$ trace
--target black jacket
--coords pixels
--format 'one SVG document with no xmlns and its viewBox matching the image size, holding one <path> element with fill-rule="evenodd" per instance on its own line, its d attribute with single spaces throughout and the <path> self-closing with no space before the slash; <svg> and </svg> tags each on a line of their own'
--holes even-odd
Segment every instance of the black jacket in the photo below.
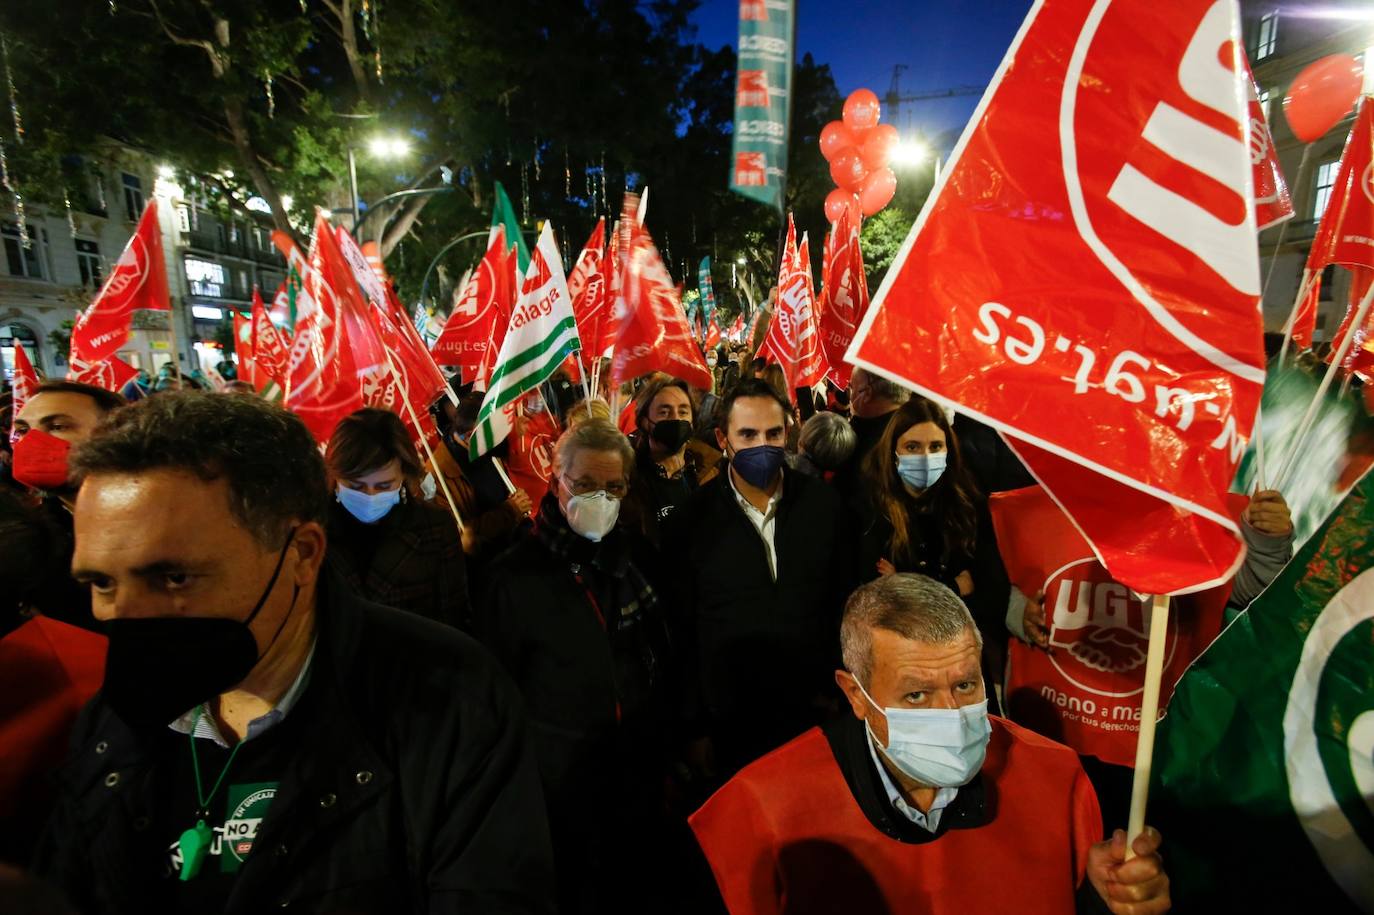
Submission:
<svg viewBox="0 0 1374 915">
<path fill-rule="evenodd" d="M 679 648 L 691 658 L 683 666 L 697 674 L 686 695 L 686 714 L 696 719 L 697 729 L 716 738 L 718 761 L 727 768 L 742 764 L 816 723 L 821 710 L 818 699 L 834 697 L 833 673 L 839 662 L 839 622 L 845 602 L 855 583 L 853 529 L 837 495 L 822 481 L 784 470 L 782 497 L 777 508 L 774 538 L 778 564 L 777 581 L 771 577 L 764 541 L 739 504 L 727 468 L 697 492 L 684 508 L 670 516 L 664 552 L 683 576 L 673 593 Z"/>
<path fill-rule="evenodd" d="M 551 912 L 552 866 L 542 795 L 532 758 L 526 750 L 518 697 L 489 654 L 467 636 L 414 615 L 362 602 L 334 584 L 323 584 L 317 602 L 318 640 L 308 686 L 296 713 L 310 706 L 293 758 L 222 911 L 236 915 L 257 915 L 266 911 L 380 913 Z M 167 851 L 164 838 L 148 828 L 161 789 L 156 770 L 169 762 L 149 752 L 155 741 L 132 730 L 95 696 L 74 727 L 71 757 L 60 772 L 61 801 L 46 833 L 35 871 L 66 892 L 81 911 L 109 915 L 157 912 Z"/>
<path fill-rule="evenodd" d="M 409 611 L 452 626 L 466 626 L 469 614 L 468 591 L 462 542 L 450 512 L 409 498 L 397 505 L 374 525 L 364 525 L 337 502 L 331 503 L 328 520 L 328 564 L 359 597 L 389 607 Z"/>
</svg>

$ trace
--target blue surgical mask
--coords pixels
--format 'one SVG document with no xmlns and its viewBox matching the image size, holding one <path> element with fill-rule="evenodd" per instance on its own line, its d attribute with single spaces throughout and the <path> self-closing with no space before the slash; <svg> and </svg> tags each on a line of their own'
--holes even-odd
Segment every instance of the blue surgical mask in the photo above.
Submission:
<svg viewBox="0 0 1374 915">
<path fill-rule="evenodd" d="M 766 489 L 772 482 L 783 465 L 785 458 L 785 450 L 780 446 L 760 445 L 736 451 L 730 460 L 730 464 L 745 481 L 759 489 Z"/>
<path fill-rule="evenodd" d="M 941 477 L 946 467 L 946 452 L 938 452 L 925 455 L 903 454 L 897 455 L 897 473 L 904 483 L 918 490 L 924 490 L 935 484 Z"/>
<path fill-rule="evenodd" d="M 931 787 L 958 787 L 968 783 L 979 772 L 984 761 L 991 730 L 987 712 L 987 701 L 951 709 L 924 709 L 880 708 L 856 678 L 856 682 L 868 702 L 883 713 L 887 722 L 888 742 L 886 747 L 880 745 L 865 722 L 869 738 L 877 750 L 901 772 L 919 784 Z"/>
<path fill-rule="evenodd" d="M 338 500 L 349 513 L 362 523 L 370 524 L 378 521 L 400 502 L 401 489 L 368 494 L 339 484 L 336 491 Z"/>
</svg>

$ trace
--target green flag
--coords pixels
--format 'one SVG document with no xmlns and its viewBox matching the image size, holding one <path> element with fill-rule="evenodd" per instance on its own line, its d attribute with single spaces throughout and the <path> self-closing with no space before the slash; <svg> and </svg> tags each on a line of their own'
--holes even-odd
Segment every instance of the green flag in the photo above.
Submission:
<svg viewBox="0 0 1374 915">
<path fill-rule="evenodd" d="M 528 269 L 530 261 L 530 253 L 522 233 L 512 204 L 501 183 L 495 181 L 494 204 L 491 225 L 494 228 L 499 225 L 504 227 L 505 235 L 508 245 L 513 240 L 517 250 L 519 272 L 522 277 Z"/>
<path fill-rule="evenodd" d="M 774 207 L 781 214 L 784 204 L 788 158 L 791 80 L 793 67 L 795 0 L 749 0 L 740 3 L 739 34 L 734 117 L 729 188 L 748 198 Z"/>
<path fill-rule="evenodd" d="M 1160 829 L 1177 912 L 1374 912 L 1374 475 L 1365 475 L 1259 599 L 1240 615 L 1189 669 L 1179 683 L 1157 733 L 1148 822 Z"/>
</svg>

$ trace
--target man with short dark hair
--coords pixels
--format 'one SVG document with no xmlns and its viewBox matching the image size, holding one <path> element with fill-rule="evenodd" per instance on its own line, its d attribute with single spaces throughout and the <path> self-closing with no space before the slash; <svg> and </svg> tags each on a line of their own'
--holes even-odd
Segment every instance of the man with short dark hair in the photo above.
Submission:
<svg viewBox="0 0 1374 915">
<path fill-rule="evenodd" d="M 695 659 L 684 668 L 697 671 L 687 697 L 696 735 L 710 736 L 718 765 L 727 773 L 814 724 L 824 712 L 834 663 L 835 633 L 844 599 L 854 583 L 853 537 L 848 535 L 847 517 L 836 495 L 821 481 L 785 469 L 783 448 L 789 404 L 764 381 L 746 378 L 724 397 L 717 436 L 729 468 L 695 493 L 687 505 L 670 515 L 663 554 L 676 562 L 682 578 L 673 590 L 683 631 L 678 646 Z"/>
<path fill-rule="evenodd" d="M 980 662 L 981 637 L 964 602 L 944 585 L 924 576 L 899 573 L 880 578 L 858 589 L 847 603 L 840 633 L 844 668 L 833 673 L 853 713 L 807 733 L 748 767 L 711 798 L 690 820 L 731 915 L 770 915 L 782 912 L 1013 912 L 1031 915 L 1112 911 L 1121 915 L 1156 915 L 1169 909 L 1169 884 L 1158 853 L 1160 833 L 1149 828 L 1131 845 L 1137 857 L 1127 862 L 1124 832 L 1102 842 L 1097 799 L 1074 751 L 988 713 Z"/>
<path fill-rule="evenodd" d="M 90 384 L 55 379 L 41 382 L 14 419 L 14 433 L 19 437 L 14 446 L 13 479 L 37 493 L 41 513 L 57 533 L 51 572 L 31 596 L 31 607 L 47 616 L 88 629 L 98 629 L 90 612 L 89 590 L 76 585 L 68 573 L 72 551 L 72 508 L 77 490 L 69 480 L 68 459 L 70 450 L 88 439 L 108 415 L 126 404 L 121 395 Z"/>
<path fill-rule="evenodd" d="M 486 651 L 461 633 L 415 615 L 364 603 L 320 575 L 325 549 L 326 476 L 314 439 L 298 417 L 259 399 L 186 392 L 158 395 L 121 412 L 73 455 L 76 543 L 72 573 L 92 588 L 95 615 L 108 624 L 109 646 L 103 689 L 76 724 L 59 804 L 36 869 L 88 912 L 256 913 L 274 909 L 364 912 L 548 911 L 551 862 L 538 778 L 525 747 L 513 689 Z"/>
</svg>

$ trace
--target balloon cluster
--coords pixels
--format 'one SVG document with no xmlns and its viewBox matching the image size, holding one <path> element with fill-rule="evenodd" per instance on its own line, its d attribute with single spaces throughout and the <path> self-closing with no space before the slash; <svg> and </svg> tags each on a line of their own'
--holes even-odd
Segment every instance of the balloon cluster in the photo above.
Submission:
<svg viewBox="0 0 1374 915">
<path fill-rule="evenodd" d="M 1360 95 L 1363 84 L 1363 69 L 1360 62 L 1350 55 L 1336 54 L 1317 60 L 1298 74 L 1283 101 L 1284 113 L 1295 136 L 1305 143 L 1311 143 L 1326 133 L 1346 116 Z"/>
<path fill-rule="evenodd" d="M 861 216 L 872 216 L 888 204 L 895 193 L 896 178 L 888 164 L 899 139 L 897 129 L 889 124 L 879 124 L 881 115 L 879 98 L 869 89 L 857 89 L 844 102 L 842 120 L 829 122 L 820 133 L 819 144 L 822 154 L 829 163 L 831 176 L 837 186 L 827 197 L 824 207 L 827 218 L 834 223 L 847 210 L 853 225 L 857 224 Z"/>
</svg>

